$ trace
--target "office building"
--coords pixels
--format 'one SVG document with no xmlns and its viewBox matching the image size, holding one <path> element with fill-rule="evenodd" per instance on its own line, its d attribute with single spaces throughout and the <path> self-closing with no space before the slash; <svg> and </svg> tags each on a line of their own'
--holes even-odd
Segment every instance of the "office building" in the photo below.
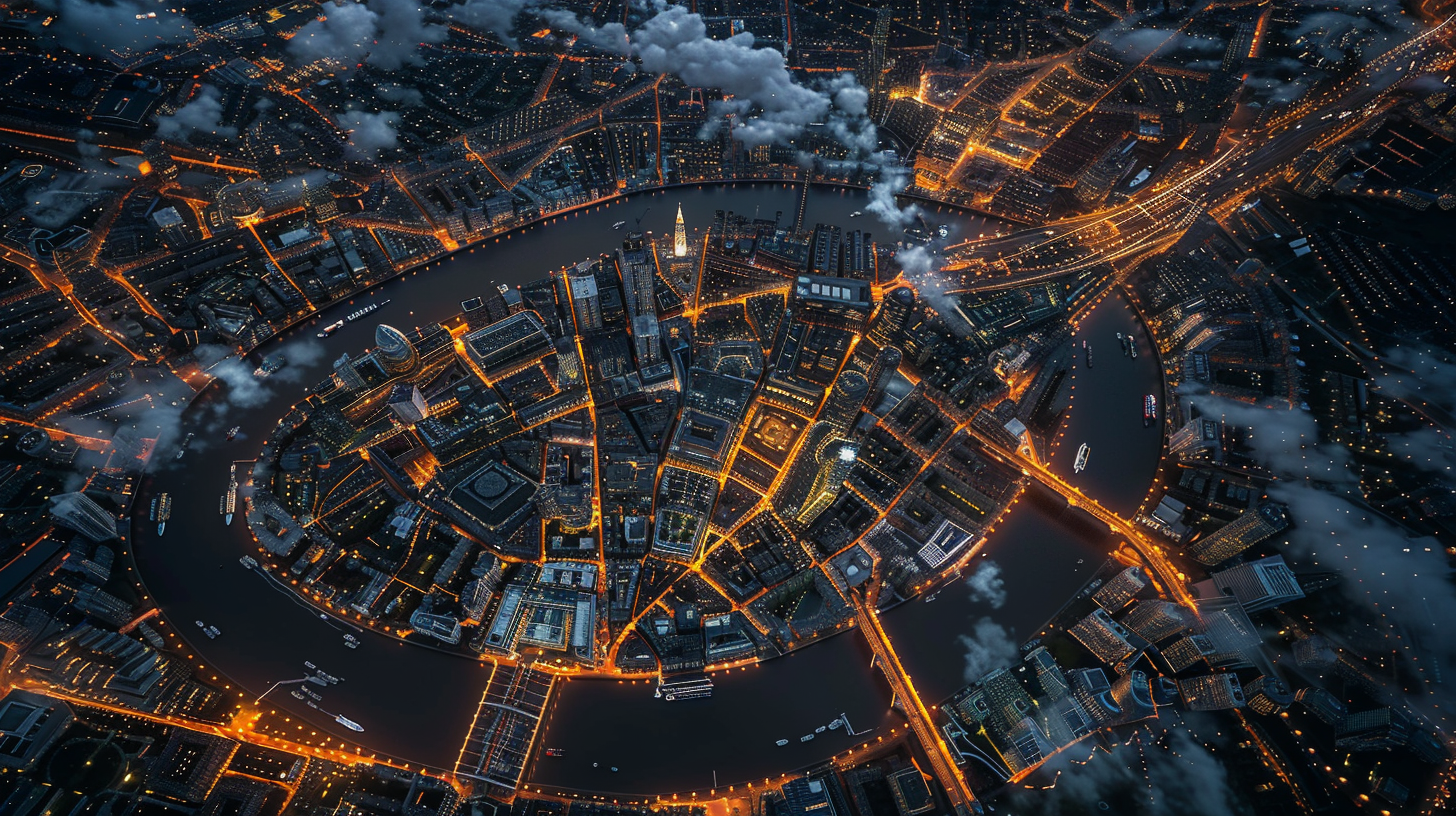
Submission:
<svg viewBox="0 0 1456 816">
<path fill-rule="evenodd" d="M 1294 695 L 1283 681 L 1275 676 L 1261 675 L 1243 686 L 1243 694 L 1249 708 L 1262 715 L 1273 715 L 1286 709 L 1294 702 Z"/>
<path fill-rule="evenodd" d="M 100 542 L 118 538 L 116 517 L 104 509 L 83 493 L 74 492 L 55 495 L 50 499 L 48 509 L 50 514 L 58 525 L 75 531 L 96 542 Z"/>
<path fill-rule="evenodd" d="M 1243 691 L 1232 671 L 1178 680 L 1178 687 L 1184 706 L 1190 711 L 1207 711 L 1224 710 L 1243 707 L 1245 703 Z"/>
<path fill-rule="evenodd" d="M 602 306 L 595 272 L 597 264 L 583 260 L 566 273 L 566 280 L 578 332 L 583 333 L 589 331 L 600 330 L 603 326 Z"/>
<path fill-rule="evenodd" d="M 429 416 L 429 408 L 418 387 L 414 384 L 402 383 L 394 386 L 391 390 L 387 403 L 389 408 L 403 424 L 412 426 Z"/>
<path fill-rule="evenodd" d="M 1140 592 L 1149 585 L 1147 577 L 1141 567 L 1131 566 L 1123 570 L 1117 575 L 1110 579 L 1092 595 L 1092 600 L 1106 612 L 1115 612 L 1126 606 Z"/>
<path fill-rule="evenodd" d="M 1136 602 L 1120 622 L 1127 628 L 1150 643 L 1158 643 L 1180 634 L 1190 631 L 1196 620 L 1193 611 L 1182 605 L 1158 599 L 1147 599 Z"/>
<path fill-rule="evenodd" d="M 1221 563 L 1282 531 L 1288 527 L 1289 523 L 1286 509 L 1280 504 L 1265 502 L 1245 512 L 1231 523 L 1193 543 L 1191 553 L 1200 563 L 1211 566 Z"/>
<path fill-rule="evenodd" d="M 378 324 L 375 334 L 375 357 L 389 375 L 401 375 L 413 371 L 418 363 L 418 355 L 413 345 L 400 330 L 385 324 Z"/>
<path fill-rule="evenodd" d="M 1303 598 L 1304 593 L 1297 579 L 1280 555 L 1275 555 L 1212 573 L 1210 578 L 1196 583 L 1192 589 L 1198 598 L 1227 597 L 1236 598 L 1248 614 L 1274 608 L 1284 603 Z"/>
</svg>

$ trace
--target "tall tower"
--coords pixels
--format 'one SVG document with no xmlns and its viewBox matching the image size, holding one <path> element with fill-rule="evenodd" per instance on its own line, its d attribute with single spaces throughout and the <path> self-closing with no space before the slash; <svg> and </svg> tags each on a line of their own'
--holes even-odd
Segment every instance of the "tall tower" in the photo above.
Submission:
<svg viewBox="0 0 1456 816">
<path fill-rule="evenodd" d="M 684 219 L 680 203 L 679 205 L 676 221 L 675 231 L 674 254 L 677 257 L 683 257 L 687 255 L 687 242 Z"/>
</svg>

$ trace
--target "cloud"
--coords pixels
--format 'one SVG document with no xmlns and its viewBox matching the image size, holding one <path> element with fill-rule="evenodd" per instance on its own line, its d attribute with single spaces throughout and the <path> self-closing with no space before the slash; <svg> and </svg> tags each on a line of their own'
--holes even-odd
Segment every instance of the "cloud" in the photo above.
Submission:
<svg viewBox="0 0 1456 816">
<path fill-rule="evenodd" d="M 164 44 L 188 42 L 195 35 L 195 27 L 186 17 L 156 3 L 145 4 L 137 0 L 114 0 L 105 4 L 88 0 L 49 0 L 40 5 L 58 14 L 58 19 L 50 27 L 61 45 L 79 53 L 105 57 L 112 53 L 141 52 Z"/>
<path fill-rule="evenodd" d="M 1106 812 L 1133 812 L 1143 816 L 1230 816 L 1241 811 L 1235 807 L 1228 773 L 1216 756 L 1189 733 L 1183 723 L 1159 736 L 1140 729 L 1127 743 L 1114 743 L 1111 751 L 1094 750 L 1086 761 L 1074 758 L 1075 752 L 1055 754 L 1038 773 L 1055 777 L 1054 788 L 1029 790 L 1018 786 L 1009 787 L 1009 804 L 1015 813 L 1031 816 L 1100 811 L 1111 802 L 1131 804 L 1130 811 L 1111 809 Z"/>
<path fill-rule="evenodd" d="M 346 63 L 367 63 L 387 71 L 396 70 L 416 60 L 416 48 L 423 43 L 441 42 L 449 32 L 445 26 L 429 23 L 425 18 L 425 9 L 413 0 L 367 0 L 367 2 L 349 2 L 321 8 L 323 16 L 305 25 L 287 44 L 292 57 L 304 63 L 330 57 Z"/>
<path fill-rule="evenodd" d="M 349 133 L 348 153 L 357 158 L 370 161 L 377 160 L 380 150 L 397 147 L 398 137 L 395 127 L 400 118 L 399 113 L 389 112 L 370 113 L 363 111 L 347 111 L 336 116 L 337 125 Z"/>
<path fill-rule="evenodd" d="M 1105 31 L 1101 38 L 1120 56 L 1134 62 L 1145 60 L 1156 54 L 1167 54 L 1178 51 L 1196 54 L 1208 54 L 1221 53 L 1226 45 L 1219 39 L 1192 36 L 1175 31 L 1156 28 L 1140 28 L 1113 35 Z"/>
<path fill-rule="evenodd" d="M 1272 471 L 1275 478 L 1266 491 L 1271 498 L 1288 506 L 1292 521 L 1287 554 L 1298 568 L 1339 572 L 1344 578 L 1341 589 L 1351 601 L 1378 609 L 1400 632 L 1411 634 L 1423 648 L 1431 649 L 1447 660 L 1456 659 L 1456 638 L 1442 622 L 1456 619 L 1456 587 L 1448 580 L 1449 568 L 1442 548 L 1433 538 L 1415 537 L 1369 507 L 1364 501 L 1355 462 L 1344 447 L 1320 443 L 1315 422 L 1308 412 L 1272 407 L 1259 407 L 1204 395 L 1189 397 L 1204 415 L 1221 416 L 1227 424 L 1250 429 L 1248 439 L 1256 457 Z M 1428 435 L 1387 435 L 1387 442 L 1397 454 L 1407 453 L 1431 439 Z M 1425 462 L 1426 469 L 1444 473 L 1453 460 L 1450 445 L 1444 445 Z M 1407 654 L 1416 645 L 1401 635 Z"/>
<path fill-rule="evenodd" d="M 384 101 L 399 104 L 406 107 L 422 107 L 425 103 L 423 95 L 418 89 L 391 83 L 384 83 L 374 89 L 375 96 Z"/>
<path fill-rule="evenodd" d="M 1447 353 L 1426 347 L 1395 346 L 1386 352 L 1385 362 L 1399 371 L 1374 377 L 1374 383 L 1379 389 L 1399 399 L 1418 404 L 1432 404 L 1446 411 L 1456 410 L 1456 364 Z"/>
<path fill-rule="evenodd" d="M 630 54 L 631 46 L 625 27 L 619 23 L 608 23 L 598 27 L 584 22 L 573 13 L 559 9 L 543 9 L 538 14 L 553 27 L 577 36 L 579 40 L 607 51 L 624 56 Z"/>
<path fill-rule="evenodd" d="M 994 609 L 1000 609 L 1008 599 L 1001 568 L 994 560 L 983 560 L 977 570 L 965 581 L 972 601 L 986 603 Z"/>
<path fill-rule="evenodd" d="M 323 58 L 333 58 L 348 63 L 365 61 L 377 28 L 378 15 L 362 3 L 347 2 L 341 5 L 321 7 L 321 17 L 306 24 L 288 42 L 287 49 L 294 58 L 305 64 Z"/>
<path fill-rule="evenodd" d="M 237 128 L 222 125 L 222 96 L 215 86 L 203 84 L 196 96 L 176 111 L 172 116 L 157 116 L 157 135 L 165 139 L 177 139 L 189 137 L 195 133 L 209 133 L 226 138 L 237 136 Z"/>
<path fill-rule="evenodd" d="M 971 633 L 959 635 L 959 639 L 965 649 L 965 659 L 964 678 L 967 683 L 974 683 L 990 671 L 1011 665 L 1019 658 L 1019 652 L 1007 629 L 988 617 L 982 617 L 973 624 Z"/>
<path fill-rule="evenodd" d="M 516 18 L 521 11 L 533 4 L 532 0 L 467 0 L 462 5 L 451 8 L 448 12 L 454 19 L 467 26 L 485 30 L 493 34 L 510 48 L 517 48 L 519 44 L 512 34 Z"/>
</svg>

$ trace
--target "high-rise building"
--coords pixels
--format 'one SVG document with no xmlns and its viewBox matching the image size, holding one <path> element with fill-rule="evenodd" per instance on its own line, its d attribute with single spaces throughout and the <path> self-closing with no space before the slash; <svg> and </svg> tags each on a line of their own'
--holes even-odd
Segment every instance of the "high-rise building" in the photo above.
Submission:
<svg viewBox="0 0 1456 816">
<path fill-rule="evenodd" d="M 808 271 L 813 274 L 824 276 L 838 276 L 840 271 L 841 255 L 840 227 L 834 225 L 818 224 L 814 229 L 810 245 L 810 252 L 808 264 Z"/>
<path fill-rule="evenodd" d="M 676 218 L 674 240 L 674 256 L 679 258 L 684 257 L 688 254 L 688 249 L 684 217 L 682 211 L 681 205 L 679 205 Z"/>
<path fill-rule="evenodd" d="M 597 330 L 603 328 L 603 320 L 600 295 L 598 289 L 594 263 L 584 260 L 567 272 L 566 279 L 578 331 L 583 332 Z"/>
<path fill-rule="evenodd" d="M 1303 598 L 1305 594 L 1293 572 L 1278 554 L 1212 573 L 1210 578 L 1195 584 L 1193 589 L 1197 596 L 1205 598 L 1223 596 L 1237 599 L 1246 612 L 1252 613 L 1276 607 L 1286 602 Z"/>
<path fill-rule="evenodd" d="M 1121 621 L 1125 627 L 1151 643 L 1158 643 L 1176 635 L 1183 634 L 1189 631 L 1196 620 L 1194 613 L 1182 605 L 1158 599 L 1146 599 L 1137 602 Z"/>
<path fill-rule="evenodd" d="M 841 271 L 844 276 L 868 280 L 872 280 L 876 270 L 874 254 L 874 245 L 870 234 L 859 230 L 851 230 L 845 237 L 841 257 Z"/>
<path fill-rule="evenodd" d="M 639 369 L 662 361 L 662 349 L 660 333 L 660 325 L 656 317 L 647 313 L 633 317 L 633 343 Z"/>
<path fill-rule="evenodd" d="M 826 446 L 819 456 L 819 465 L 807 499 L 800 509 L 796 519 L 799 524 L 808 524 L 832 504 L 839 494 L 843 484 L 856 462 L 859 446 L 844 440 L 836 440 L 833 444 Z"/>
<path fill-rule="evenodd" d="M 854 423 L 869 393 L 870 387 L 869 380 L 859 371 L 846 367 L 836 379 L 821 414 L 824 419 L 842 430 L 848 430 Z"/>
<path fill-rule="evenodd" d="M 1261 675 L 1243 686 L 1243 694 L 1249 708 L 1262 715 L 1271 715 L 1287 709 L 1293 702 L 1294 696 L 1286 684 L 1278 677 L 1267 675 Z"/>
<path fill-rule="evenodd" d="M 352 391 L 363 389 L 366 385 L 364 378 L 358 372 L 348 354 L 344 353 L 341 357 L 336 360 L 333 365 L 334 378 L 339 387 Z"/>
<path fill-rule="evenodd" d="M 429 416 L 429 408 L 419 389 L 416 385 L 408 383 L 401 383 L 394 386 L 391 390 L 387 403 L 390 409 L 402 423 L 412 426 Z"/>
<path fill-rule="evenodd" d="M 869 337 L 882 345 L 888 345 L 903 331 L 914 309 L 916 301 L 915 293 L 911 288 L 901 286 L 885 294 L 871 327 Z"/>
<path fill-rule="evenodd" d="M 55 495 L 50 500 L 48 509 L 57 524 L 77 532 L 96 542 L 105 541 L 118 538 L 116 518 L 83 493 L 74 492 Z"/>
<path fill-rule="evenodd" d="M 418 356 L 413 345 L 400 330 L 385 324 L 379 324 L 376 329 L 375 340 L 376 347 L 375 356 L 387 373 L 394 375 L 406 374 L 417 366 Z"/>
<path fill-rule="evenodd" d="M 303 183 L 303 193 L 305 208 L 315 222 L 321 224 L 336 219 L 341 215 L 334 196 L 327 183 L 317 183 L 310 187 L 305 179 Z"/>
<path fill-rule="evenodd" d="M 1235 674 L 1230 671 L 1178 680 L 1179 691 L 1185 707 L 1193 711 L 1204 711 L 1223 710 L 1244 707 L 1245 701 L 1242 688 L 1238 683 Z"/>
<path fill-rule="evenodd" d="M 1131 565 L 1109 580 L 1093 594 L 1092 599 L 1100 607 L 1109 612 L 1115 612 L 1126 606 L 1141 591 L 1149 584 L 1145 572 L 1139 567 Z"/>
<path fill-rule="evenodd" d="M 1264 502 L 1253 508 L 1245 511 L 1239 518 L 1194 543 L 1191 548 L 1191 553 L 1200 563 L 1211 566 L 1222 562 L 1286 529 L 1289 524 L 1286 508 L 1276 503 Z"/>
</svg>

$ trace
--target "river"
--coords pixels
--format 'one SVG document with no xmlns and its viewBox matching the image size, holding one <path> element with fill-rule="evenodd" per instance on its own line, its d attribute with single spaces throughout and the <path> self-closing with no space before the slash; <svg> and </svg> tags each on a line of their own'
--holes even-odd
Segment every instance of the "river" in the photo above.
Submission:
<svg viewBox="0 0 1456 816">
<path fill-rule="evenodd" d="M 406 328 L 445 318 L 459 311 L 459 302 L 499 283 L 521 284 L 562 266 L 613 249 L 625 235 L 611 224 L 641 218 L 644 230 L 669 233 L 680 203 L 690 229 L 706 227 L 717 209 L 794 218 L 798 191 L 785 186 L 740 184 L 676 189 L 632 197 L 553 219 L 457 254 L 390 282 L 287 333 L 279 341 L 291 363 L 245 406 L 214 388 L 189 409 L 183 430 L 199 434 L 181 461 L 173 463 L 167 451 L 135 503 L 143 509 L 157 491 L 171 492 L 174 510 L 164 537 L 139 522 L 132 541 L 144 584 L 204 665 L 255 695 L 276 681 L 301 677 L 305 660 L 345 680 L 324 691 L 322 707 L 361 723 L 364 733 L 350 732 L 278 691 L 267 700 L 294 719 L 295 738 L 379 753 L 436 769 L 451 769 L 480 699 L 487 671 L 468 659 L 364 632 L 358 650 L 343 647 L 342 629 L 239 565 L 238 558 L 255 550 L 241 517 L 225 528 L 217 511 L 231 461 L 256 457 L 267 432 L 310 385 L 327 375 L 332 358 L 368 348 L 379 321 Z M 827 758 L 854 743 L 838 729 L 801 744 L 798 737 L 844 713 L 863 740 L 898 725 L 884 681 L 868 665 L 868 649 L 850 632 L 778 660 L 717 676 L 711 700 L 667 702 L 653 698 L 650 685 L 579 679 L 561 684 L 539 743 L 565 749 L 561 759 L 540 760 L 531 771 L 531 785 L 635 794 L 696 790 L 768 778 Z M 987 546 L 1005 573 L 1009 601 L 993 615 L 1018 633 L 1029 632 L 1055 610 L 1107 545 L 1058 523 L 1058 511 L 1038 512 L 1023 499 Z M 935 604 L 911 603 L 886 616 L 902 655 L 928 701 L 946 695 L 959 684 L 959 634 L 967 629 L 969 602 L 948 589 Z M 1085 414 L 1095 453 L 1085 477 L 1093 480 L 1102 450 L 1121 493 L 1141 492 L 1153 474 L 1157 454 L 1132 456 L 1116 470 L 1111 459 L 1121 431 L 1098 416 L 1102 402 L 1091 393 L 1130 387 L 1116 372 L 1110 339 L 1091 372 L 1081 372 L 1069 429 Z M 883 232 L 870 218 L 849 218 L 867 202 L 863 191 L 817 187 L 809 197 L 806 220 Z M 1083 331 L 1131 331 L 1132 318 L 1109 299 L 1083 325 Z M 392 303 L 324 340 L 314 338 L 317 328 L 384 296 Z M 970 235 L 994 229 L 995 221 L 946 213 L 932 216 Z M 214 641 L 202 637 L 193 620 L 217 626 L 224 634 Z M 231 424 L 242 427 L 237 439 L 226 443 L 221 434 Z M 1155 366 L 1145 344 L 1139 363 Z"/>
</svg>

